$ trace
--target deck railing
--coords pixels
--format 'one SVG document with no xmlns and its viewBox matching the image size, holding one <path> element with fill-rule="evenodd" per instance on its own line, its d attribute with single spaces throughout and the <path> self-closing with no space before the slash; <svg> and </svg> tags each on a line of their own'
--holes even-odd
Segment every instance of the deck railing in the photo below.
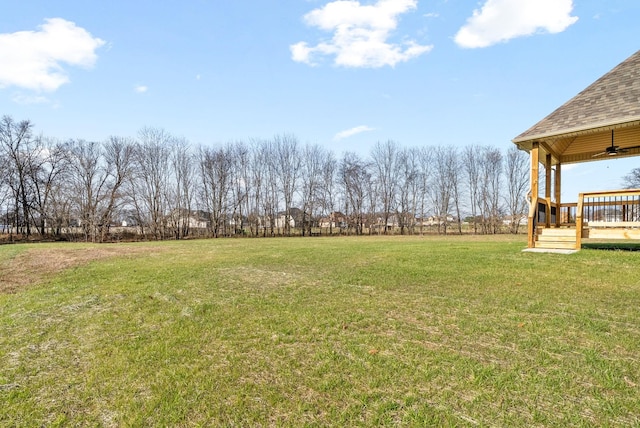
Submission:
<svg viewBox="0 0 640 428">
<path fill-rule="evenodd" d="M 577 205 L 579 205 L 575 202 L 573 203 L 562 203 L 560 206 L 560 224 L 563 226 L 574 226 L 576 223 Z"/>
<path fill-rule="evenodd" d="M 528 217 L 528 227 L 529 247 L 532 248 L 535 246 L 535 240 L 536 230 L 539 225 L 548 226 L 546 225 L 555 224 L 556 220 L 557 210 L 555 205 L 548 202 L 545 198 L 533 197 L 530 206 Z"/>
<path fill-rule="evenodd" d="M 625 229 L 635 229 L 640 228 L 640 189 L 630 189 L 626 190 L 619 190 L 613 191 L 580 193 L 576 211 L 576 236 L 578 241 L 584 236 L 585 228 L 594 229 L 610 228 Z M 635 236 L 636 234 L 624 233 L 617 236 L 628 237 Z M 616 234 L 610 233 L 602 236 L 616 236 Z"/>
<path fill-rule="evenodd" d="M 534 197 L 530 205 L 529 220 L 529 247 L 535 247 L 536 231 L 538 226 L 567 226 L 576 228 L 576 248 L 580 249 L 582 237 L 613 239 L 640 239 L 640 189 L 580 193 L 578 203 L 550 203 L 544 198 Z"/>
<path fill-rule="evenodd" d="M 596 222 L 618 223 L 623 222 L 636 222 L 640 221 L 640 189 L 634 189 L 632 190 L 620 190 L 609 192 L 596 192 L 584 193 L 579 196 L 583 199 L 583 221 L 591 223 Z"/>
</svg>

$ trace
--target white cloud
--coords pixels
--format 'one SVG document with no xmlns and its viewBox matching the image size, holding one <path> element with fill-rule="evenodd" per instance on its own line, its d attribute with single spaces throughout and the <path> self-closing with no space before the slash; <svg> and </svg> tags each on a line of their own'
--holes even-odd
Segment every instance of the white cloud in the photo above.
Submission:
<svg viewBox="0 0 640 428">
<path fill-rule="evenodd" d="M 334 136 L 333 141 L 338 141 L 355 135 L 361 133 L 375 130 L 375 128 L 370 128 L 372 127 L 361 125 L 363 126 L 358 126 L 350 129 L 339 132 Z"/>
<path fill-rule="evenodd" d="M 455 36 L 454 40 L 460 46 L 466 48 L 477 48 L 486 47 L 518 37 L 547 32 L 552 34 L 562 32 L 577 21 L 578 17 L 570 16 L 573 9 L 573 0 L 486 0 L 480 10 L 474 10 L 473 14 Z"/>
<path fill-rule="evenodd" d="M 359 1 L 351 0 L 337 0 L 310 12 L 304 16 L 305 24 L 334 34 L 330 40 L 321 42 L 314 46 L 301 42 L 291 45 L 290 49 L 293 61 L 316 65 L 316 58 L 324 56 L 334 56 L 334 64 L 339 66 L 376 68 L 388 65 L 394 67 L 397 63 L 407 61 L 430 51 L 432 46 L 420 45 L 413 40 L 404 40 L 400 45 L 387 42 L 393 31 L 397 28 L 399 16 L 417 8 L 417 0 L 379 0 L 373 5 L 361 5 Z"/>
<path fill-rule="evenodd" d="M 54 91 L 64 84 L 69 82 L 68 76 L 64 69 L 63 64 L 88 68 L 92 67 L 97 59 L 96 50 L 106 43 L 102 40 L 94 37 L 84 29 L 79 27 L 75 23 L 59 18 L 45 19 L 45 24 L 39 27 L 39 31 L 23 31 L 12 33 L 0 34 L 0 87 L 14 86 L 39 91 Z"/>
<path fill-rule="evenodd" d="M 134 91 L 137 93 L 145 93 L 148 91 L 148 87 L 144 85 L 137 85 L 134 87 Z"/>
</svg>

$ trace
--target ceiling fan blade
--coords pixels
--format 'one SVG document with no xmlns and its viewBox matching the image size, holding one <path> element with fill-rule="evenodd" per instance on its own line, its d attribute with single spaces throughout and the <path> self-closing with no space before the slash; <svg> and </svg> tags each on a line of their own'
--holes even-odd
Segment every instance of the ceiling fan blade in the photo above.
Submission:
<svg viewBox="0 0 640 428">
<path fill-rule="evenodd" d="M 614 153 L 609 153 L 612 154 L 623 154 L 627 153 L 631 150 L 640 148 L 640 146 L 636 146 L 624 147 L 621 148 L 616 146 Z"/>
<path fill-rule="evenodd" d="M 616 156 L 619 154 L 623 154 L 628 152 L 634 149 L 640 149 L 640 145 L 633 146 L 627 147 L 619 147 L 614 144 L 614 131 L 612 128 L 611 133 L 611 146 L 606 148 L 603 152 L 597 153 L 591 156 L 594 158 L 599 157 L 605 155 L 612 156 Z"/>
</svg>

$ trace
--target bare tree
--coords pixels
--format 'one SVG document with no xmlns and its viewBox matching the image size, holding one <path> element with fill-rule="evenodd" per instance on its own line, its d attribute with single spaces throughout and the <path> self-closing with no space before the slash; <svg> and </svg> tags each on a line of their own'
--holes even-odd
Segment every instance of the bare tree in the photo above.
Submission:
<svg viewBox="0 0 640 428">
<path fill-rule="evenodd" d="M 396 210 L 397 199 L 398 173 L 398 158 L 399 148 L 398 144 L 390 140 L 384 143 L 378 142 L 373 148 L 371 154 L 374 171 L 374 177 L 381 203 L 383 228 L 385 234 L 389 225 L 390 214 Z"/>
<path fill-rule="evenodd" d="M 501 181 L 503 170 L 503 155 L 497 148 L 491 147 L 485 147 L 482 152 L 480 159 L 480 174 L 481 188 L 480 186 L 481 213 L 483 221 L 483 232 L 496 234 L 499 230 L 502 208 L 500 203 Z"/>
<path fill-rule="evenodd" d="M 232 187 L 231 172 L 233 165 L 231 157 L 230 149 L 228 146 L 223 148 L 201 148 L 199 156 L 200 174 L 204 206 L 209 213 L 210 217 L 211 230 L 213 237 L 219 237 L 225 235 L 225 227 L 226 217 L 229 207 L 229 193 Z"/>
<path fill-rule="evenodd" d="M 175 239 L 181 239 L 189 235 L 190 229 L 190 220 L 192 217 L 192 207 L 194 195 L 195 179 L 195 175 L 194 158 L 188 141 L 183 138 L 176 138 L 171 146 L 170 160 L 170 164 L 172 176 L 168 184 L 168 193 L 167 202 L 172 231 Z"/>
<path fill-rule="evenodd" d="M 108 185 L 109 174 L 103 161 L 102 156 L 101 145 L 96 142 L 88 142 L 83 140 L 69 141 L 72 170 L 72 174 L 75 215 L 83 232 L 85 241 L 97 242 L 99 238 L 100 220 L 100 206 L 104 203 Z"/>
<path fill-rule="evenodd" d="M 40 144 L 40 140 L 33 137 L 32 130 L 33 125 L 28 120 L 16 122 L 9 116 L 3 116 L 0 120 L 0 150 L 4 155 L 7 168 L 8 185 L 11 190 L 14 202 L 14 225 L 20 232 L 29 236 L 31 232 L 30 222 L 31 216 L 32 189 L 30 187 L 30 179 L 35 161 L 34 157 Z"/>
<path fill-rule="evenodd" d="M 520 221 L 527 216 L 528 204 L 526 200 L 526 194 L 529 187 L 528 157 L 525 153 L 514 146 L 508 150 L 506 160 L 506 170 L 507 190 L 506 201 L 510 217 L 510 231 L 514 234 L 518 233 Z"/>
<path fill-rule="evenodd" d="M 350 226 L 354 228 L 357 236 L 363 234 L 363 226 L 365 222 L 365 214 L 364 210 L 367 199 L 371 190 L 371 174 L 369 170 L 369 165 L 356 154 L 351 152 L 345 152 L 341 161 L 339 173 L 341 183 L 345 197 L 345 214 L 349 219 Z"/>
<path fill-rule="evenodd" d="M 462 220 L 461 216 L 462 202 L 461 170 L 461 165 L 457 148 L 452 147 L 447 158 L 447 163 L 448 175 L 451 188 L 453 207 L 455 211 L 455 219 L 459 235 L 462 234 Z"/>
<path fill-rule="evenodd" d="M 323 180 L 323 161 L 326 155 L 323 148 L 316 144 L 314 145 L 306 145 L 303 150 L 302 154 L 301 175 L 301 195 L 303 223 L 302 226 L 302 235 L 305 236 L 305 229 L 310 236 L 311 233 L 312 221 L 315 209 L 319 204 L 320 187 Z"/>
<path fill-rule="evenodd" d="M 32 221 L 42 236 L 47 233 L 47 225 L 53 223 L 53 218 L 49 210 L 49 204 L 56 189 L 63 184 L 61 179 L 66 172 L 68 165 L 68 151 L 64 144 L 54 140 L 48 139 L 41 139 L 40 143 L 32 148 L 31 161 L 28 180 L 31 197 L 31 209 Z"/>
<path fill-rule="evenodd" d="M 396 210 L 396 215 L 401 234 L 404 235 L 407 228 L 413 233 L 413 228 L 415 221 L 417 206 L 419 179 L 419 172 L 418 168 L 419 154 L 417 150 L 413 149 L 401 149 L 398 154 L 397 160 L 398 174 L 398 202 Z"/>
<path fill-rule="evenodd" d="M 627 189 L 636 189 L 640 188 L 640 168 L 633 168 L 628 174 L 623 177 L 622 185 Z"/>
<path fill-rule="evenodd" d="M 125 184 L 130 178 L 133 172 L 133 164 L 135 149 L 135 141 L 129 138 L 112 136 L 103 144 L 104 161 L 106 165 L 106 172 L 108 176 L 105 205 L 101 213 L 101 217 L 99 222 L 100 228 L 100 237 L 101 241 L 105 241 L 116 212 L 125 201 L 125 196 L 122 190 Z"/>
<path fill-rule="evenodd" d="M 114 213 L 124 200 L 121 189 L 131 173 L 132 161 L 134 147 L 132 141 L 124 138 L 112 137 L 103 144 L 81 140 L 69 142 L 69 151 L 71 163 L 71 179 L 73 183 L 72 191 L 75 196 L 75 211 L 84 235 L 85 240 L 95 242 L 105 242 L 114 217 Z"/>
<path fill-rule="evenodd" d="M 336 200 L 337 196 L 336 181 L 337 162 L 333 153 L 327 150 L 322 160 L 321 173 L 320 198 L 324 214 L 330 216 L 335 213 Z M 331 219 L 329 223 L 329 234 L 333 234 L 333 225 L 335 219 Z"/>
<path fill-rule="evenodd" d="M 283 135 L 274 137 L 273 144 L 273 152 L 274 158 L 272 158 L 280 191 L 283 196 L 285 209 L 284 232 L 287 235 L 291 235 L 291 210 L 292 206 L 301 164 L 297 138 L 292 135 L 285 134 Z"/>
<path fill-rule="evenodd" d="M 232 218 L 234 225 L 234 233 L 244 234 L 244 224 L 245 216 L 249 214 L 250 210 L 250 198 L 249 194 L 250 178 L 250 158 L 251 154 L 248 146 L 242 142 L 238 141 L 231 145 L 232 175 Z"/>
<path fill-rule="evenodd" d="M 429 147 L 426 147 L 419 150 L 416 154 L 418 161 L 418 203 L 421 220 L 420 223 L 420 233 L 423 234 L 424 230 L 424 223 L 428 212 L 427 203 L 429 198 L 428 197 L 430 193 L 430 182 L 432 177 L 433 159 L 432 153 L 433 149 Z"/>
<path fill-rule="evenodd" d="M 247 211 L 250 228 L 255 236 L 258 236 L 260 228 L 262 226 L 263 236 L 266 235 L 266 226 L 265 222 L 268 214 L 267 205 L 265 201 L 266 186 L 265 185 L 267 169 L 267 162 L 266 157 L 268 144 L 263 141 L 252 141 L 249 162 L 249 170 L 247 179 L 250 184 L 249 186 L 250 194 L 247 200 L 249 205 Z"/>
<path fill-rule="evenodd" d="M 135 167 L 130 194 L 137 213 L 138 220 L 142 227 L 146 226 L 154 239 L 164 239 L 166 235 L 168 185 L 171 175 L 171 171 L 169 167 L 170 161 L 171 147 L 174 143 L 174 137 L 163 129 L 145 127 L 139 131 L 139 139 L 135 152 Z"/>
<path fill-rule="evenodd" d="M 464 148 L 462 152 L 462 165 L 464 170 L 467 183 L 467 192 L 469 199 L 469 208 L 472 220 L 474 234 L 478 234 L 478 211 L 481 203 L 480 192 L 480 170 L 478 158 L 482 155 L 482 148 L 478 146 L 472 145 Z"/>
<path fill-rule="evenodd" d="M 448 223 L 453 196 L 453 190 L 451 180 L 451 158 L 455 156 L 453 147 L 445 147 L 439 146 L 434 151 L 434 163 L 433 178 L 431 192 L 436 221 L 438 226 L 438 233 L 447 233 Z"/>
<path fill-rule="evenodd" d="M 61 174 L 58 178 L 56 185 L 52 187 L 49 197 L 50 199 L 47 205 L 47 215 L 51 222 L 50 227 L 54 236 L 60 236 L 67 234 L 72 237 L 72 227 L 77 217 L 74 217 L 73 213 L 75 209 L 75 186 L 73 180 L 73 169 L 70 162 L 68 166 Z M 67 157 L 71 160 L 71 154 L 67 151 Z"/>
<path fill-rule="evenodd" d="M 272 141 L 266 140 L 261 142 L 260 147 L 260 158 L 264 161 L 261 197 L 261 201 L 263 217 L 263 236 L 266 236 L 268 230 L 270 236 L 275 236 L 276 220 L 280 205 L 280 198 L 278 174 L 278 166 L 276 161 L 277 153 L 275 145 Z"/>
<path fill-rule="evenodd" d="M 9 183 L 10 169 L 9 160 L 4 151 L 0 150 L 0 223 L 2 226 L 0 229 L 0 233 L 6 233 L 10 232 L 9 207 L 10 195 L 11 195 Z"/>
</svg>

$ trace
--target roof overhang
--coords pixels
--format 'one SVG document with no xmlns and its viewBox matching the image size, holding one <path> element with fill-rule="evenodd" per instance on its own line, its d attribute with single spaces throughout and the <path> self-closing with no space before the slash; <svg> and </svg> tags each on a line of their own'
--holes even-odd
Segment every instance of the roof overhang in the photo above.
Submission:
<svg viewBox="0 0 640 428">
<path fill-rule="evenodd" d="M 551 155 L 553 165 L 560 163 L 567 164 L 608 159 L 614 157 L 606 155 L 596 156 L 611 145 L 612 131 L 614 136 L 614 145 L 624 148 L 640 145 L 640 116 L 628 118 L 623 122 L 603 122 L 585 127 L 567 128 L 561 132 L 533 135 L 529 135 L 525 137 L 518 137 L 512 140 L 520 149 L 529 152 L 535 142 L 539 143 L 544 156 Z M 635 156 L 640 155 L 640 148 L 634 148 L 625 153 L 616 154 L 615 158 Z"/>
</svg>

